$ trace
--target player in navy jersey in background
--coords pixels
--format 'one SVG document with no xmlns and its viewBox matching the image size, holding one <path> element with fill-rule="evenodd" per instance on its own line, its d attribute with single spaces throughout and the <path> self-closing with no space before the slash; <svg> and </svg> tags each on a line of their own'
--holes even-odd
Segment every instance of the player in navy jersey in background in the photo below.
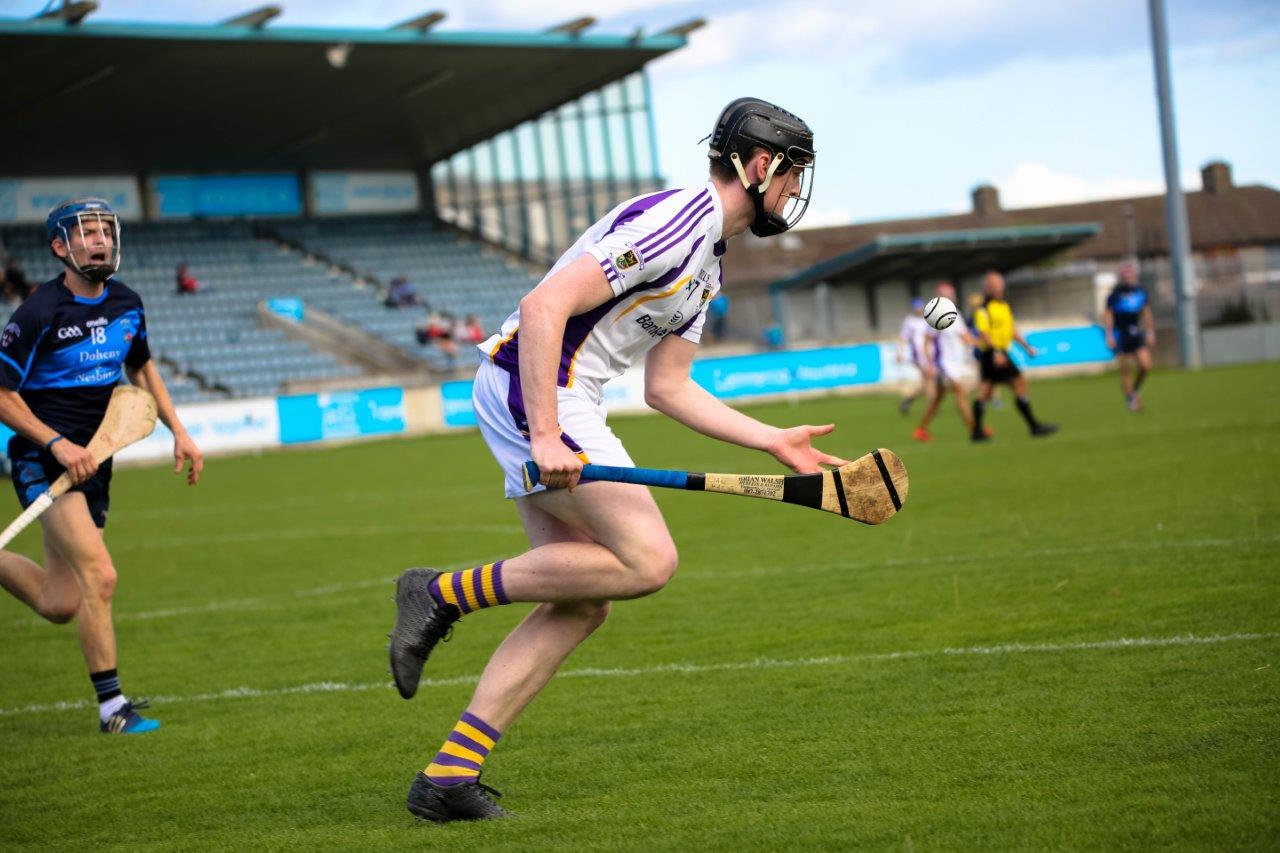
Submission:
<svg viewBox="0 0 1280 853">
<path fill-rule="evenodd" d="M 1115 353 L 1120 366 L 1121 386 L 1130 411 L 1137 412 L 1142 410 L 1140 389 L 1152 365 L 1151 349 L 1156 345 L 1154 322 L 1146 290 L 1138 282 L 1138 266 L 1132 262 L 1126 262 L 1119 269 L 1119 282 L 1108 297 L 1103 320 L 1107 346 Z"/>
<path fill-rule="evenodd" d="M 111 459 L 98 466 L 85 446 L 96 432 L 122 374 L 155 397 L 159 416 L 174 435 L 175 474 L 189 462 L 188 484 L 197 483 L 203 466 L 201 453 L 180 423 L 161 376 L 150 356 L 142 298 L 113 276 L 121 260 L 119 219 L 104 200 L 90 198 L 67 201 L 52 210 L 45 224 L 52 253 L 67 267 L 61 275 L 39 287 L 16 311 L 0 335 L 0 420 L 17 432 L 8 445 L 13 484 L 24 509 L 66 470 L 75 485 L 43 514 L 44 568 L 20 554 L 0 550 L 0 585 L 49 621 L 62 624 L 77 617 L 80 644 L 99 703 L 100 730 L 105 733 L 142 733 L 158 728 L 159 722 L 141 717 L 120 687 L 111 606 L 117 574 L 100 529 L 106 525 L 112 469 Z"/>
</svg>

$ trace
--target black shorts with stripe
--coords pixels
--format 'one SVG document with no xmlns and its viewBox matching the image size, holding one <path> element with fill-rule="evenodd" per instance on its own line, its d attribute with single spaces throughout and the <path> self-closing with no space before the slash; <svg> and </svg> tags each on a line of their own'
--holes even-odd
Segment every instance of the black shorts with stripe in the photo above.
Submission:
<svg viewBox="0 0 1280 853">
<path fill-rule="evenodd" d="M 21 436 L 15 435 L 10 439 L 8 450 L 12 471 L 12 482 L 20 504 L 24 510 L 51 485 L 65 470 L 50 451 Z M 94 476 L 82 483 L 72 487 L 69 491 L 84 493 L 91 517 L 98 528 L 105 528 L 110 500 L 109 490 L 112 477 L 112 459 L 107 459 L 98 469 Z"/>
</svg>

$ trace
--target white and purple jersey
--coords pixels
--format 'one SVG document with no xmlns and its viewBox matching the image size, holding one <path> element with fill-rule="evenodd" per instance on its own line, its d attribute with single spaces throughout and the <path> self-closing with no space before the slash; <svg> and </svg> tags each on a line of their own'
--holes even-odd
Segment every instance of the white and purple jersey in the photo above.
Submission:
<svg viewBox="0 0 1280 853">
<path fill-rule="evenodd" d="M 925 340 L 932 329 L 922 316 L 912 313 L 905 318 L 901 327 L 900 336 L 906 347 L 911 362 L 922 369 L 926 368 L 926 361 Z"/>
<path fill-rule="evenodd" d="M 934 364 L 941 375 L 954 381 L 963 380 L 972 367 L 974 361 L 972 348 L 965 340 L 965 327 L 963 319 L 959 319 L 943 330 L 929 329 L 929 336 L 934 342 L 933 352 Z"/>
<path fill-rule="evenodd" d="M 590 254 L 600 264 L 614 296 L 590 311 L 569 318 L 564 332 L 558 386 L 579 391 L 598 404 L 603 398 L 603 384 L 626 371 L 671 332 L 697 344 L 700 339 L 707 306 L 721 287 L 723 211 L 714 185 L 709 182 L 700 188 L 670 190 L 639 196 L 621 204 L 589 228 L 556 262 L 547 279 L 584 254 Z M 519 309 L 505 321 L 500 332 L 479 346 L 486 358 L 513 375 L 518 375 Z"/>
</svg>

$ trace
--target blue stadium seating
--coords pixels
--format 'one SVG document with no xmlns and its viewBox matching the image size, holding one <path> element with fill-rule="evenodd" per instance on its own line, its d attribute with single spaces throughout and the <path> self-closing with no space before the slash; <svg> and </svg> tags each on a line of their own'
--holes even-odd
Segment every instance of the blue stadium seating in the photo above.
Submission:
<svg viewBox="0 0 1280 853">
<path fill-rule="evenodd" d="M 487 330 L 496 330 L 524 295 L 537 284 L 537 278 L 503 252 L 492 249 L 421 216 L 401 215 L 272 221 L 269 229 L 286 241 L 385 286 L 397 276 L 405 276 L 432 309 L 460 316 L 475 313 Z M 414 326 L 421 318 L 421 313 L 411 309 L 396 310 L 355 300 L 332 301 L 326 296 L 320 307 L 412 353 L 424 353 L 414 337 Z M 441 353 L 426 351 L 434 366 L 442 366 Z M 477 355 L 467 346 L 460 361 L 473 362 Z"/>
<path fill-rule="evenodd" d="M 382 304 L 378 291 L 398 275 L 406 275 L 430 308 L 458 316 L 476 313 L 485 329 L 495 330 L 537 279 L 506 255 L 416 215 L 301 219 L 127 223 L 121 228 L 125 262 L 120 278 L 144 296 L 151 346 L 176 400 L 183 402 L 280 393 L 283 381 L 345 379 L 359 375 L 360 369 L 284 336 L 281 331 L 257 327 L 258 302 L 269 297 L 295 297 L 399 348 L 406 355 L 440 371 L 476 363 L 476 349 L 460 344 L 457 360 L 418 342 L 414 329 L 424 318 L 426 308 L 392 309 Z M 53 278 L 62 268 L 50 254 L 40 226 L 0 228 L 5 251 L 19 255 L 33 283 Z M 174 271 L 185 262 L 202 287 L 195 296 L 177 294 Z"/>
<path fill-rule="evenodd" d="M 357 289 L 348 276 L 335 276 L 309 262 L 298 252 L 285 249 L 273 241 L 254 237 L 247 222 L 208 223 L 203 222 L 126 224 L 122 228 L 125 263 L 120 278 L 141 294 L 146 305 L 150 344 L 168 384 L 179 402 L 277 394 L 285 380 L 324 380 L 359 376 L 360 369 L 285 337 L 281 330 L 257 328 L 256 309 L 261 299 L 277 295 L 300 296 L 305 300 L 322 291 L 349 291 Z M 8 252 L 19 254 L 33 282 L 55 277 L 62 267 L 49 253 L 40 228 L 6 228 L 0 235 Z M 203 291 L 193 296 L 176 293 L 175 272 L 178 263 L 188 263 Z"/>
</svg>

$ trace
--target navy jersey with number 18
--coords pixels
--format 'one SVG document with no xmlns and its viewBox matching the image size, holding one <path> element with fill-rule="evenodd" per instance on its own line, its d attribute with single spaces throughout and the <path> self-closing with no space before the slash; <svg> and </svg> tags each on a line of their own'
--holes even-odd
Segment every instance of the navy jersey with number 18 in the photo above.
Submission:
<svg viewBox="0 0 1280 853">
<path fill-rule="evenodd" d="M 107 281 L 100 296 L 91 299 L 73 295 L 61 276 L 41 286 L 16 310 L 0 335 L 0 386 L 17 391 L 38 419 L 78 444 L 86 444 L 99 426 L 124 365 L 136 368 L 144 365 L 150 358 L 142 300 L 139 295 L 114 278 Z"/>
</svg>

